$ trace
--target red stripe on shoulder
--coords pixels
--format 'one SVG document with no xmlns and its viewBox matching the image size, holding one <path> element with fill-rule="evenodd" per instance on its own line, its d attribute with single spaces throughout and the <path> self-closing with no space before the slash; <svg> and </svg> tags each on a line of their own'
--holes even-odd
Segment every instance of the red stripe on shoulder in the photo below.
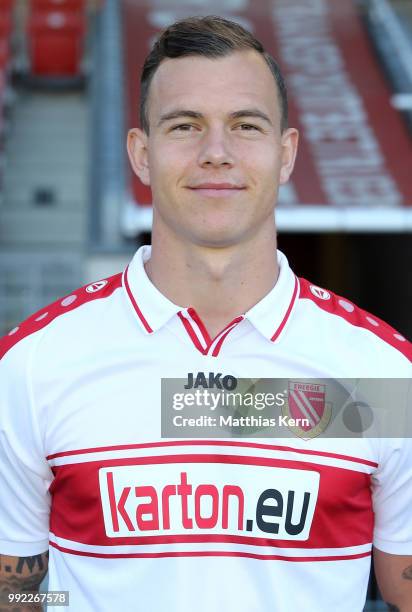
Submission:
<svg viewBox="0 0 412 612">
<path fill-rule="evenodd" d="M 74 291 L 65 297 L 59 299 L 38 311 L 29 317 L 18 326 L 13 329 L 5 336 L 0 339 L 0 359 L 16 344 L 24 338 L 40 330 L 46 326 L 59 316 L 73 310 L 86 303 L 94 300 L 108 297 L 118 288 L 122 286 L 122 274 L 118 273 L 110 277 L 86 285 Z"/>
<path fill-rule="evenodd" d="M 299 299 L 309 299 L 322 309 L 331 314 L 341 317 L 354 326 L 360 327 L 373 333 L 382 340 L 396 349 L 400 352 L 412 362 L 412 344 L 392 327 L 382 320 L 357 306 L 345 298 L 337 295 L 330 291 L 317 286 L 302 278 L 300 278 L 301 289 Z"/>
</svg>

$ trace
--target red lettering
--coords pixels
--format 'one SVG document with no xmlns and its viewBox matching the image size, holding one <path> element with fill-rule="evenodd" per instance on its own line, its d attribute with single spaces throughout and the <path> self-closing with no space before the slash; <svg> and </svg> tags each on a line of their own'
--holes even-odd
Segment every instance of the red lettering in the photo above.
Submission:
<svg viewBox="0 0 412 612">
<path fill-rule="evenodd" d="M 127 501 L 129 494 L 131 490 L 131 487 L 125 487 L 121 495 L 118 504 L 116 501 L 113 480 L 113 472 L 107 472 L 107 483 L 113 528 L 113 530 L 119 532 L 119 524 L 117 515 L 117 511 L 123 519 L 127 526 L 130 531 L 136 531 L 125 508 L 125 504 Z"/>
<path fill-rule="evenodd" d="M 195 519 L 198 527 L 206 529 L 215 527 L 218 519 L 218 508 L 219 494 L 217 488 L 213 485 L 202 484 L 197 487 L 195 494 Z M 201 517 L 201 500 L 202 496 L 208 496 L 212 498 L 212 512 L 210 517 Z"/>
<path fill-rule="evenodd" d="M 170 518 L 169 503 L 169 499 L 172 495 L 176 495 L 176 485 L 167 485 L 163 488 L 162 495 L 162 506 L 163 528 L 166 529 L 170 529 Z"/>
<path fill-rule="evenodd" d="M 117 506 L 119 513 L 125 522 L 127 526 L 130 531 L 135 531 L 135 529 L 128 514 L 127 513 L 125 508 L 125 504 L 128 498 L 129 494 L 131 490 L 131 487 L 125 487 L 123 491 Z"/>
<path fill-rule="evenodd" d="M 182 504 L 182 524 L 185 529 L 192 529 L 193 525 L 193 521 L 188 516 L 187 497 L 192 494 L 192 486 L 187 484 L 187 473 L 183 472 L 181 475 L 181 484 L 177 486 L 177 493 L 181 496 Z"/>
<path fill-rule="evenodd" d="M 117 533 L 119 530 L 119 526 L 116 509 L 115 497 L 113 481 L 113 472 L 107 472 L 106 475 L 109 500 L 111 513 L 113 529 Z"/>
<path fill-rule="evenodd" d="M 117 533 L 124 528 L 120 520 L 122 519 L 129 532 L 144 531 L 159 531 L 162 527 L 165 531 L 171 529 L 171 515 L 179 501 L 171 502 L 170 498 L 174 496 L 180 496 L 181 510 L 181 527 L 187 530 L 193 529 L 194 524 L 201 529 L 212 529 L 216 527 L 221 516 L 221 529 L 228 530 L 230 521 L 233 529 L 237 524 L 237 530 L 244 531 L 244 511 L 245 503 L 243 490 L 240 486 L 230 485 L 224 485 L 221 491 L 213 484 L 201 484 L 195 488 L 188 481 L 188 472 L 180 472 L 180 483 L 166 485 L 158 493 L 154 486 L 138 486 L 134 487 L 136 498 L 147 498 L 135 506 L 135 522 L 131 508 L 132 503 L 129 499 L 132 487 L 115 488 L 114 471 L 106 472 L 107 488 L 113 531 Z M 194 517 L 190 516 L 191 509 L 189 498 L 194 494 Z M 126 508 L 126 503 L 132 512 L 133 522 Z M 220 493 L 223 501 L 220 508 Z M 161 493 L 161 510 L 159 505 Z M 163 515 L 160 522 L 160 511 Z"/>
<path fill-rule="evenodd" d="M 228 529 L 229 503 L 229 496 L 236 496 L 238 500 L 238 530 L 243 530 L 244 514 L 244 497 L 243 490 L 239 486 L 225 485 L 223 488 L 222 511 L 222 529 Z"/>
<path fill-rule="evenodd" d="M 143 486 L 141 487 L 135 487 L 135 491 L 136 497 L 150 497 L 151 501 L 149 503 L 139 504 L 136 510 L 136 517 L 138 528 L 143 531 L 150 530 L 159 530 L 158 497 L 155 488 L 151 486 Z M 145 515 L 151 515 L 151 518 L 144 518 Z"/>
</svg>

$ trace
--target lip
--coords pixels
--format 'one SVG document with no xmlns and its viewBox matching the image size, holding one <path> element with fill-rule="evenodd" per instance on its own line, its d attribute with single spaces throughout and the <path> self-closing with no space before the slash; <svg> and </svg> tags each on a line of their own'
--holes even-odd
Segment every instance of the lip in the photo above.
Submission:
<svg viewBox="0 0 412 612">
<path fill-rule="evenodd" d="M 196 192 L 200 195 L 208 197 L 223 197 L 232 196 L 244 190 L 245 187 L 232 184 L 233 183 L 218 183 L 208 182 L 206 183 L 202 183 L 188 188 Z"/>
</svg>

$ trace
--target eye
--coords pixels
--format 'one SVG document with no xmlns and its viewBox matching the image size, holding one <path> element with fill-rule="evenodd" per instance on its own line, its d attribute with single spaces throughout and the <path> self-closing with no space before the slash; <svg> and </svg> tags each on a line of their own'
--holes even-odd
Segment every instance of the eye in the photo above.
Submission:
<svg viewBox="0 0 412 612">
<path fill-rule="evenodd" d="M 180 132 L 178 131 L 184 132 L 188 132 L 195 128 L 196 127 L 191 124 L 178 124 L 180 125 L 172 126 L 170 129 L 170 131 Z"/>
<path fill-rule="evenodd" d="M 239 127 L 241 130 L 242 131 L 261 131 L 260 127 L 254 124 L 242 123 L 235 127 Z"/>
</svg>

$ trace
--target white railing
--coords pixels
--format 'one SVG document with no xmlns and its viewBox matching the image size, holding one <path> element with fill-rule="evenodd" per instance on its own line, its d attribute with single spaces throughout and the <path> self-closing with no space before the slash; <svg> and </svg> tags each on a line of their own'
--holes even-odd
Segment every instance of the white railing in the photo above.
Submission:
<svg viewBox="0 0 412 612">
<path fill-rule="evenodd" d="M 409 37 L 392 5 L 386 0 L 370 0 L 369 4 L 371 17 L 376 21 L 385 33 L 397 56 L 398 61 L 407 77 L 409 81 L 408 85 L 412 89 L 412 37 Z"/>
<path fill-rule="evenodd" d="M 125 178 L 124 127 L 125 123 L 122 24 L 121 3 L 117 0 L 106 0 L 103 8 L 97 18 L 94 40 L 95 47 L 92 98 L 92 117 L 93 123 L 92 136 L 93 174 L 91 195 L 90 238 L 93 246 L 110 252 L 121 247 L 123 240 L 120 227 L 120 217 L 125 194 Z"/>
</svg>

